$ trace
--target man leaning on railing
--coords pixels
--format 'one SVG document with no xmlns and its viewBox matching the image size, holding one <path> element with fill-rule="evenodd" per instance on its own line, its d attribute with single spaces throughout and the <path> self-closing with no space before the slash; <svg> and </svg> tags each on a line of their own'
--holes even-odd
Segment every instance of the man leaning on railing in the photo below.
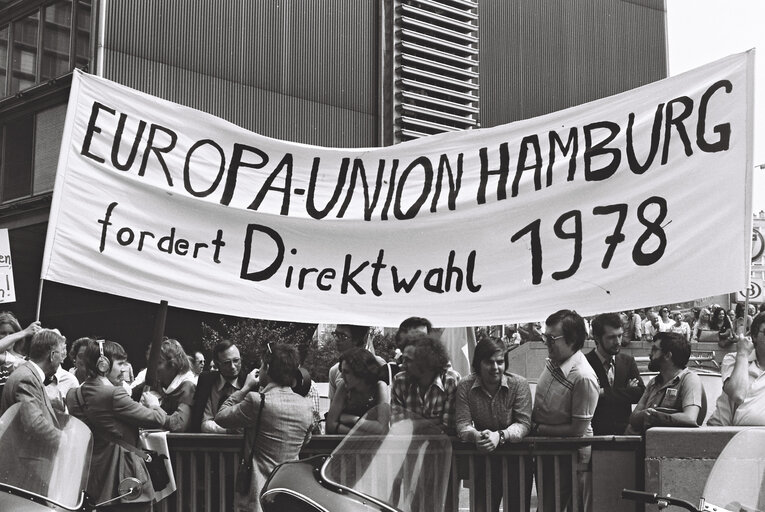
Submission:
<svg viewBox="0 0 765 512">
<path fill-rule="evenodd" d="M 530 431 L 531 397 L 529 384 L 523 376 L 505 372 L 505 346 L 501 339 L 486 337 L 478 342 L 474 351 L 471 375 L 461 380 L 457 387 L 456 422 L 458 436 L 462 441 L 474 443 L 479 452 L 489 459 L 489 476 L 483 463 L 474 464 L 474 472 L 471 491 L 475 505 L 474 512 L 498 511 L 503 495 L 502 455 L 494 455 L 496 448 L 507 442 L 516 443 L 521 441 Z M 522 469 L 528 471 L 523 480 L 520 476 L 518 464 L 508 464 L 508 499 L 513 504 L 523 502 L 527 511 L 530 500 L 531 482 L 531 464 L 523 464 Z M 487 476 L 491 479 L 491 496 L 483 496 Z M 519 488 L 521 480 L 527 483 L 524 489 Z M 505 509 L 516 510 L 513 506 L 506 504 Z M 487 497 L 490 501 L 491 508 L 486 507 Z M 521 501 L 521 491 L 525 494 Z"/>
</svg>

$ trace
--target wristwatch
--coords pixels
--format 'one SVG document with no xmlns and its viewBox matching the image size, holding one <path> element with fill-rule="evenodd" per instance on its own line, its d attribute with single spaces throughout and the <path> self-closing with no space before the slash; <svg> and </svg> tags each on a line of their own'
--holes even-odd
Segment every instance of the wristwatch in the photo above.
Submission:
<svg viewBox="0 0 765 512">
<path fill-rule="evenodd" d="M 499 433 L 499 445 L 503 445 L 506 441 L 505 432 L 502 430 L 500 430 Z"/>
</svg>

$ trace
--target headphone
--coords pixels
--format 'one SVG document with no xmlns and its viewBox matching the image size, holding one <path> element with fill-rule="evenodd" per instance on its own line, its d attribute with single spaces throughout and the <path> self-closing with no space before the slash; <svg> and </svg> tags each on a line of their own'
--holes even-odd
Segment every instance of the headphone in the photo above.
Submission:
<svg viewBox="0 0 765 512">
<path fill-rule="evenodd" d="M 104 340 L 97 340 L 99 347 L 99 351 L 100 355 L 96 363 L 96 368 L 98 373 L 102 376 L 106 375 L 109 371 L 111 367 L 111 361 L 104 354 L 103 346 L 104 344 Z"/>
</svg>

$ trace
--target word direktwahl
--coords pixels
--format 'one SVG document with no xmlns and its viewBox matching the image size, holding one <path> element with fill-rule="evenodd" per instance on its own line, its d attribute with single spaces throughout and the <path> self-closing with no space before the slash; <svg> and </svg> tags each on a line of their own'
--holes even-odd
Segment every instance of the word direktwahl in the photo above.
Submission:
<svg viewBox="0 0 765 512">
<path fill-rule="evenodd" d="M 286 266 L 284 288 L 296 287 L 299 291 L 314 284 L 317 291 L 330 292 L 340 274 L 340 293 L 344 295 L 352 289 L 359 295 L 365 295 L 368 291 L 359 283 L 367 284 L 375 296 L 384 295 L 381 286 L 381 275 L 385 269 L 389 270 L 393 293 L 410 293 L 420 283 L 423 289 L 432 293 L 461 292 L 463 288 L 472 293 L 477 293 L 482 285 L 476 283 L 474 275 L 476 264 L 477 251 L 473 250 L 469 252 L 464 270 L 455 264 L 456 250 L 450 250 L 445 267 L 437 267 L 424 270 L 419 268 L 407 276 L 400 273 L 398 267 L 384 262 L 385 254 L 384 249 L 379 249 L 376 260 L 353 261 L 353 254 L 345 254 L 342 272 L 331 267 L 321 268 Z M 285 261 L 285 246 L 282 238 L 274 229 L 258 224 L 248 224 L 246 233 L 245 246 L 240 275 L 242 279 L 258 282 L 268 280 L 275 276 Z M 256 232 L 270 237 L 276 248 L 276 255 L 270 264 L 259 270 L 251 271 L 250 266 L 253 253 L 252 246 L 263 246 L 252 241 Z M 363 275 L 367 269 L 371 269 L 371 276 Z M 297 249 L 292 248 L 290 254 L 297 255 Z"/>
</svg>

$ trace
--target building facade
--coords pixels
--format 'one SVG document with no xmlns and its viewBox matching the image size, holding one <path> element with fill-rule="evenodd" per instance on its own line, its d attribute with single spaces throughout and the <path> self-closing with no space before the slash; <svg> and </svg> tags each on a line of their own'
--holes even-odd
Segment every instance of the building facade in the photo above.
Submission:
<svg viewBox="0 0 765 512">
<path fill-rule="evenodd" d="M 667 77 L 665 0 L 291 0 L 192 2 L 176 0 L 0 0 L 0 227 L 9 228 L 18 301 L 8 306 L 24 323 L 33 320 L 38 301 L 39 277 L 48 215 L 72 69 L 78 67 L 136 89 L 211 113 L 266 136 L 304 143 L 338 147 L 367 147 L 388 145 L 441 132 L 488 127 L 532 117 L 628 90 Z M 69 337 L 99 333 L 121 342 L 137 357 L 151 334 L 154 305 L 52 283 L 43 284 L 42 322 L 60 327 Z M 171 309 L 166 332 L 186 340 L 198 339 L 205 314 Z"/>
</svg>

